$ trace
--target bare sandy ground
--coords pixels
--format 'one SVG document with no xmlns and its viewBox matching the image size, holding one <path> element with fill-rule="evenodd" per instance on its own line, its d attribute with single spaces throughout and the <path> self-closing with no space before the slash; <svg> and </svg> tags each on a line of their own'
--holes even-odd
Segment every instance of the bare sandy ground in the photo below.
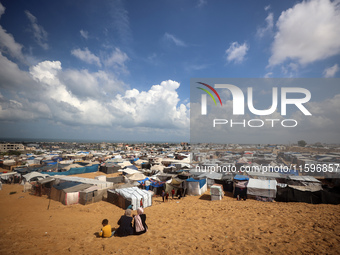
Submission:
<svg viewBox="0 0 340 255">
<path fill-rule="evenodd" d="M 302 203 L 268 203 L 251 200 L 243 201 L 237 201 L 227 196 L 221 201 L 210 201 L 209 192 L 200 197 L 190 196 L 180 200 L 175 199 L 165 203 L 161 202 L 161 197 L 154 197 L 153 206 L 145 209 L 149 231 L 142 236 L 116 237 L 106 239 L 96 238 L 94 233 L 100 230 L 102 219 L 107 218 L 112 227 L 117 227 L 117 222 L 124 210 L 114 205 L 104 201 L 86 206 L 80 205 L 63 206 L 60 202 L 50 201 L 50 209 L 47 209 L 49 202 L 46 196 L 38 197 L 22 192 L 23 185 L 4 185 L 0 193 L 0 215 L 1 219 L 0 238 L 0 254 L 340 254 L 340 205 L 313 205 Z M 92 178 L 103 173 L 93 173 L 80 176 Z"/>
</svg>

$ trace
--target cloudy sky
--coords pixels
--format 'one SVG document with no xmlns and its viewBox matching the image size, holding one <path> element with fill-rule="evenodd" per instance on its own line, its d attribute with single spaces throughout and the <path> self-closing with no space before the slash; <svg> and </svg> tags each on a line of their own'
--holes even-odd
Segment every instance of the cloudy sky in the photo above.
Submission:
<svg viewBox="0 0 340 255">
<path fill-rule="evenodd" d="M 299 1 L 211 1 L 205 0 L 133 1 L 48 1 L 0 0 L 0 138 L 31 138 L 82 139 L 120 141 L 189 141 L 190 109 L 190 78 L 199 77 L 295 78 L 340 77 L 340 2 L 325 0 Z M 339 111 L 340 88 L 332 87 L 331 95 L 313 96 L 314 105 L 332 102 L 331 110 Z"/>
</svg>

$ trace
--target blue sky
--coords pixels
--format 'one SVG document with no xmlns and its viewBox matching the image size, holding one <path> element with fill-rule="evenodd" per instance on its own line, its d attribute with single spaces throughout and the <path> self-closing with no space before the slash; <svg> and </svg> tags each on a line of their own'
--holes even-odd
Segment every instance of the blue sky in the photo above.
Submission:
<svg viewBox="0 0 340 255">
<path fill-rule="evenodd" d="M 0 0 L 0 130 L 2 138 L 37 138 L 110 140 L 189 141 L 190 93 L 190 78 L 247 77 L 251 78 L 276 77 L 298 78 L 339 77 L 340 51 L 340 19 L 339 2 L 325 0 L 299 1 L 212 1 L 205 0 L 181 1 L 33 1 Z M 332 97 L 315 95 L 312 99 L 317 102 Z M 332 88 L 332 96 L 339 94 L 339 88 Z"/>
</svg>

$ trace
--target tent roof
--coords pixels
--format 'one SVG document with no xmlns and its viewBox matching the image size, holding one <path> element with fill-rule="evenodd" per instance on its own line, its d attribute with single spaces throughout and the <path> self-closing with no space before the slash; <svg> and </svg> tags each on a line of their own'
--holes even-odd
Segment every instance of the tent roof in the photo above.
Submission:
<svg viewBox="0 0 340 255">
<path fill-rule="evenodd" d="M 241 180 L 239 181 L 249 180 L 249 177 L 248 176 L 240 175 L 235 175 L 234 178 L 234 180 Z"/>
<path fill-rule="evenodd" d="M 131 161 L 123 161 L 122 163 L 118 163 L 118 165 L 122 167 L 130 166 L 133 165 L 129 162 Z"/>
<path fill-rule="evenodd" d="M 262 189 L 267 190 L 276 190 L 276 186 L 277 184 L 276 180 L 263 180 L 250 178 L 247 186 L 248 190 L 250 188 Z"/>
<path fill-rule="evenodd" d="M 161 165 L 153 165 L 151 168 L 151 170 L 159 171 L 163 171 L 163 170 L 165 166 Z"/>
<path fill-rule="evenodd" d="M 136 173 L 140 173 L 140 171 L 128 168 L 124 168 L 126 169 L 121 169 L 117 171 L 119 172 L 123 172 L 129 175 L 135 174 Z"/>
<path fill-rule="evenodd" d="M 93 185 L 91 184 L 86 184 L 82 183 L 82 184 L 77 185 L 67 188 L 63 189 L 63 191 L 67 193 L 72 192 L 77 192 L 82 191 L 91 187 Z"/>
<path fill-rule="evenodd" d="M 313 182 L 321 182 L 315 178 L 311 176 L 289 176 L 289 179 L 297 181 Z"/>
<path fill-rule="evenodd" d="M 41 184 L 45 184 L 51 182 L 55 180 L 55 178 L 51 177 L 47 177 L 47 178 L 40 180 L 38 180 L 38 183 Z"/>
<path fill-rule="evenodd" d="M 151 193 L 145 190 L 142 190 L 136 187 L 130 187 L 132 188 L 128 188 L 116 189 L 115 191 L 126 198 L 130 198 L 134 196 L 135 197 L 139 197 L 139 198 L 143 196 L 144 195 L 150 195 Z"/>
<path fill-rule="evenodd" d="M 25 175 L 23 175 L 24 178 L 28 181 L 30 181 L 32 178 L 37 177 L 45 178 L 50 176 L 48 174 L 44 174 L 37 172 L 31 172 Z"/>
<path fill-rule="evenodd" d="M 61 190 L 69 188 L 80 184 L 81 183 L 77 182 L 67 181 L 69 182 L 64 182 L 57 184 L 59 185 L 54 185 L 53 187 L 58 190 Z"/>
<path fill-rule="evenodd" d="M 62 169 L 69 170 L 72 168 L 77 168 L 84 167 L 82 165 L 78 164 L 71 164 L 67 166 Z"/>
<path fill-rule="evenodd" d="M 284 175 L 279 174 L 281 173 L 265 172 L 250 172 L 247 174 L 251 177 L 253 176 L 267 178 L 286 178 L 286 176 Z"/>
<path fill-rule="evenodd" d="M 206 177 L 207 178 L 215 180 L 221 180 L 223 175 L 224 174 L 213 172 L 206 172 L 208 173 L 204 173 L 198 176 L 200 178 Z"/>
<path fill-rule="evenodd" d="M 139 172 L 138 173 L 130 174 L 132 175 L 127 175 L 127 178 L 130 180 L 136 181 L 140 180 L 144 180 L 146 177 L 145 175 Z"/>
</svg>

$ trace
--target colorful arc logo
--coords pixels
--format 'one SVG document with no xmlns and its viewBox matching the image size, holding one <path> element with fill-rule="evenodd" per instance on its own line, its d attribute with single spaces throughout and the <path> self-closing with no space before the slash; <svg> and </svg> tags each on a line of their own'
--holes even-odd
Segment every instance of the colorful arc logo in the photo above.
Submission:
<svg viewBox="0 0 340 255">
<path fill-rule="evenodd" d="M 207 87 L 212 91 L 213 91 L 219 100 L 219 101 L 222 107 L 222 102 L 220 97 L 216 90 L 214 88 L 207 84 L 200 82 L 196 82 Z M 216 105 L 217 105 L 216 101 L 214 97 L 211 92 L 206 89 L 199 87 L 197 87 L 197 88 L 202 90 L 206 92 L 213 100 L 215 104 Z"/>
</svg>

